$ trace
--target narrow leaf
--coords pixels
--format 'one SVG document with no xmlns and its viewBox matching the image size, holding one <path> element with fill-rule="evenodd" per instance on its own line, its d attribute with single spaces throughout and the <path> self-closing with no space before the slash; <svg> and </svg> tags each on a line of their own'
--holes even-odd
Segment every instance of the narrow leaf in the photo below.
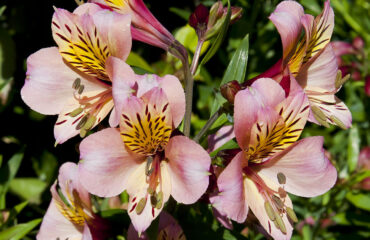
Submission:
<svg viewBox="0 0 370 240">
<path fill-rule="evenodd" d="M 19 224 L 4 230 L 5 231 L 0 232 L 0 239 L 18 240 L 21 239 L 31 231 L 37 226 L 39 225 L 42 220 L 43 219 L 36 219 L 29 222 L 21 224 Z"/>
</svg>

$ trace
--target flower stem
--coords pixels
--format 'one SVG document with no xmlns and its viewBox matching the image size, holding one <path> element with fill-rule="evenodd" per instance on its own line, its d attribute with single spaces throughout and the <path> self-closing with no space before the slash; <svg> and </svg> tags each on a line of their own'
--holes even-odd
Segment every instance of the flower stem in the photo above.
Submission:
<svg viewBox="0 0 370 240">
<path fill-rule="evenodd" d="M 194 138 L 193 140 L 197 142 L 199 142 L 199 141 L 202 137 L 214 123 L 224 111 L 223 107 L 220 107 L 210 118 L 202 128 L 199 132 Z"/>
<path fill-rule="evenodd" d="M 187 63 L 187 60 L 183 62 L 183 66 L 186 86 L 185 87 L 185 96 L 186 104 L 184 122 L 184 135 L 188 137 L 190 136 L 191 119 L 192 109 L 193 88 L 193 77 L 190 71 L 188 61 Z"/>
<path fill-rule="evenodd" d="M 201 51 L 204 41 L 205 40 L 199 40 L 197 44 L 196 50 L 194 54 L 192 63 L 190 69 L 192 75 L 194 76 L 195 73 L 197 69 L 200 56 Z"/>
</svg>

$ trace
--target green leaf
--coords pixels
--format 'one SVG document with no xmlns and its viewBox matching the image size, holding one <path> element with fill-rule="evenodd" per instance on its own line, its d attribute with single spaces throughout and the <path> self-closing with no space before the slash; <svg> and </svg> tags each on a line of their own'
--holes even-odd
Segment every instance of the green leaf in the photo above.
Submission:
<svg viewBox="0 0 370 240">
<path fill-rule="evenodd" d="M 25 208 L 23 207 L 26 207 L 28 203 L 29 202 L 25 201 L 17 205 L 10 210 L 9 217 L 7 221 L 7 223 L 9 223 L 14 220 L 17 215 Z"/>
<path fill-rule="evenodd" d="M 247 66 L 248 61 L 249 45 L 249 34 L 246 34 L 242 41 L 235 52 L 230 62 L 220 85 L 221 86 L 233 80 L 237 80 L 239 83 L 243 83 L 245 79 L 245 77 Z"/>
<path fill-rule="evenodd" d="M 57 170 L 58 165 L 58 161 L 56 157 L 48 151 L 44 151 L 39 159 L 37 159 L 33 158 L 32 161 L 33 167 L 38 176 L 40 180 L 44 181 L 50 184 L 53 180 L 54 181 Z"/>
<path fill-rule="evenodd" d="M 310 226 L 306 224 L 306 225 L 303 226 L 302 230 L 303 240 L 311 240 L 312 238 L 312 234 Z"/>
<path fill-rule="evenodd" d="M 228 8 L 227 13 L 224 19 L 222 24 L 221 29 L 215 40 L 206 54 L 202 60 L 200 65 L 203 65 L 209 61 L 215 54 L 220 47 L 225 37 L 229 26 L 231 15 L 231 10 L 230 1 L 228 0 Z"/>
<path fill-rule="evenodd" d="M 174 7 L 170 7 L 169 10 L 170 12 L 174 13 L 185 20 L 188 21 L 189 17 L 190 17 L 191 13 L 190 11 Z"/>
<path fill-rule="evenodd" d="M 352 192 L 348 192 L 346 195 L 347 200 L 351 202 L 351 203 L 357 207 L 365 210 L 370 211 L 370 195 L 369 193 L 363 194 L 362 193 L 356 194 Z"/>
<path fill-rule="evenodd" d="M 22 199 L 29 201 L 31 203 L 39 204 L 41 201 L 41 195 L 45 190 L 48 186 L 46 182 L 41 181 L 40 179 L 34 178 L 16 178 L 11 181 L 10 186 L 10 191 L 14 194 L 18 196 Z"/>
<path fill-rule="evenodd" d="M 31 231 L 37 226 L 39 225 L 42 220 L 41 217 L 40 219 L 36 219 L 26 223 L 20 224 L 14 226 L 4 230 L 5 231 L 0 232 L 0 239 L 9 240 L 16 240 L 21 239 L 27 234 Z"/>
<path fill-rule="evenodd" d="M 239 146 L 234 140 L 230 140 L 223 145 L 214 151 L 210 153 L 211 158 L 212 157 L 216 156 L 219 151 L 227 149 L 234 149 L 239 147 Z"/>
<path fill-rule="evenodd" d="M 150 66 L 141 56 L 134 52 L 131 52 L 128 57 L 126 61 L 126 63 L 130 65 L 131 66 L 139 67 L 140 68 L 147 71 L 148 72 L 153 72 L 153 70 Z"/>
<path fill-rule="evenodd" d="M 0 168 L 1 168 L 3 160 L 3 155 L 0 155 Z"/>
<path fill-rule="evenodd" d="M 349 129 L 348 148 L 348 155 L 347 160 L 348 168 L 350 173 L 354 171 L 356 168 L 358 160 L 360 149 L 360 139 L 358 126 L 354 124 L 350 130 Z"/>
<path fill-rule="evenodd" d="M 21 162 L 23 158 L 23 153 L 16 153 L 7 163 L 7 165 L 3 166 L 0 170 L 0 209 L 4 209 L 6 206 L 5 196 L 8 190 L 10 182 L 12 181 L 16 174 L 19 168 Z"/>
<path fill-rule="evenodd" d="M 188 25 L 181 27 L 175 34 L 175 38 L 185 47 L 191 51 L 193 54 L 196 50 L 197 45 L 198 41 L 198 38 L 195 30 L 189 25 Z M 202 55 L 208 47 L 209 47 L 210 43 L 209 41 L 205 41 L 202 47 L 201 54 Z"/>
</svg>

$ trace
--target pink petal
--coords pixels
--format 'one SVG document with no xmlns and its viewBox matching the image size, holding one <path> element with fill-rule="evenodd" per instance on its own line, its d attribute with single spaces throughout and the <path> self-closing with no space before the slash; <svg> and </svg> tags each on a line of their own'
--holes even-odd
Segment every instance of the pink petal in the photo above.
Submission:
<svg viewBox="0 0 370 240">
<path fill-rule="evenodd" d="M 81 185 L 80 180 L 78 174 L 78 166 L 74 163 L 70 162 L 66 162 L 59 168 L 58 183 L 59 185 L 62 190 L 66 190 L 68 186 L 68 190 L 71 194 L 75 190 L 78 194 L 84 205 L 88 207 L 91 205 L 90 198 L 90 196 L 86 189 Z"/>
<path fill-rule="evenodd" d="M 304 13 L 302 6 L 298 3 L 293 1 L 283 1 L 276 7 L 275 11 L 271 14 L 269 18 L 274 24 L 279 32 L 282 41 L 283 49 L 283 56 L 284 62 L 288 61 L 294 52 L 302 30 L 302 26 L 300 20 Z"/>
<path fill-rule="evenodd" d="M 210 201 L 220 214 L 232 219 L 233 220 L 242 223 L 246 220 L 248 212 L 248 206 L 245 193 L 244 192 L 243 178 L 242 167 L 242 161 L 245 161 L 244 157 L 243 152 L 239 152 L 228 165 L 218 178 L 217 183 L 219 191 L 218 195 L 210 198 Z"/>
<path fill-rule="evenodd" d="M 257 80 L 248 88 L 244 90 L 239 91 L 235 97 L 234 110 L 235 133 L 239 146 L 243 149 L 247 148 L 251 132 L 252 125 L 256 122 L 257 118 L 257 114 L 260 109 L 265 106 L 273 107 L 280 103 L 281 101 L 285 99 L 285 93 L 281 86 L 275 81 L 271 79 L 267 78 L 262 78 Z"/>
<path fill-rule="evenodd" d="M 108 45 L 109 51 L 112 55 L 121 59 L 126 60 L 130 52 L 132 43 L 131 32 L 131 16 L 127 14 L 128 15 L 123 15 L 118 13 L 107 10 L 102 10 L 92 15 L 93 20 L 99 33 L 106 38 L 106 44 Z"/>
<path fill-rule="evenodd" d="M 335 168 L 325 156 L 323 147 L 323 137 L 319 136 L 320 137 L 312 137 L 306 138 L 295 143 L 290 147 L 284 151 L 272 158 L 267 164 L 263 165 L 259 173 L 273 180 L 276 184 L 278 183 L 277 176 L 279 172 L 283 173 L 286 177 L 285 191 L 286 191 L 299 196 L 308 197 L 312 197 L 320 195 L 326 192 L 335 184 L 337 177 L 337 173 Z"/>
<path fill-rule="evenodd" d="M 270 221 L 270 220 L 267 214 L 264 206 L 265 200 L 260 193 L 257 188 L 254 182 L 248 178 L 245 178 L 244 182 L 245 188 L 245 192 L 246 200 L 250 208 L 253 213 L 257 218 L 268 234 L 269 233 L 274 239 L 281 240 L 289 240 L 292 234 L 293 228 L 286 215 L 287 214 L 283 214 L 282 218 L 286 228 L 287 233 L 283 234 L 280 230 L 276 228 L 274 223 Z M 267 186 L 276 191 L 278 190 L 278 186 L 272 182 L 267 178 L 262 178 L 267 185 Z M 287 207 L 293 208 L 292 203 L 288 195 L 284 202 Z"/>
<path fill-rule="evenodd" d="M 97 12 L 102 10 L 102 8 L 98 5 L 96 4 L 87 3 L 80 5 L 72 12 L 75 14 L 80 16 L 84 14 L 89 14 L 91 15 L 96 13 Z M 104 0 L 101 1 L 104 2 Z"/>
<path fill-rule="evenodd" d="M 52 199 L 46 213 L 44 217 L 38 233 L 36 237 L 37 240 L 46 240 L 55 239 L 59 237 L 61 239 L 82 239 L 82 234 L 83 228 L 76 228 L 76 226 L 65 217 L 60 212 L 57 207 L 54 199 Z"/>
<path fill-rule="evenodd" d="M 156 87 L 159 87 L 159 82 L 161 78 L 159 76 L 152 74 L 145 74 L 143 75 L 138 75 L 137 82 L 138 88 L 136 96 L 139 97 L 140 97 L 146 93 L 147 92 Z"/>
<path fill-rule="evenodd" d="M 77 135 L 81 131 L 76 128 L 79 122 L 84 115 L 87 115 L 83 112 L 75 117 L 72 117 L 68 114 L 81 106 L 76 99 L 72 98 L 66 102 L 64 108 L 59 115 L 54 128 L 54 134 L 56 141 L 56 143 L 60 144 Z M 98 124 L 106 117 L 113 107 L 113 101 L 111 100 L 106 102 L 100 110 L 96 115 L 96 121 L 92 128 Z M 102 89 L 98 91 L 88 92 L 88 90 L 84 91 L 83 96 L 91 97 L 96 95 L 102 92 L 107 89 L 102 88 Z M 84 86 L 88 86 L 88 84 Z"/>
<path fill-rule="evenodd" d="M 233 125 L 228 125 L 230 126 L 225 126 L 221 128 L 214 134 L 208 136 L 208 151 L 211 152 L 219 148 L 226 143 L 232 139 L 235 138 L 234 127 Z"/>
<path fill-rule="evenodd" d="M 207 188 L 209 183 L 209 172 L 211 160 L 207 152 L 198 144 L 184 136 L 176 136 L 171 138 L 165 149 L 165 155 L 169 160 L 169 168 L 172 186 L 171 194 L 178 203 L 191 204 L 198 200 L 203 195 Z"/>
<path fill-rule="evenodd" d="M 164 91 L 165 92 L 171 107 L 171 112 L 175 128 L 180 124 L 184 116 L 185 112 L 185 94 L 182 86 L 178 78 L 172 75 L 165 75 L 164 77 L 160 78 L 159 77 L 160 86 Z"/>
<path fill-rule="evenodd" d="M 329 44 L 318 54 L 315 57 L 311 58 L 309 62 L 305 64 L 303 64 L 296 78 L 300 86 L 306 90 L 311 90 L 311 88 L 317 87 L 329 92 L 335 90 L 335 82 L 338 69 L 338 66 L 335 54 L 330 44 Z"/>
<path fill-rule="evenodd" d="M 331 116 L 335 116 L 336 117 L 343 123 L 346 128 L 348 128 L 352 126 L 352 116 L 350 111 L 347 106 L 343 103 L 343 101 L 338 98 L 334 96 L 334 102 L 332 103 L 326 103 L 322 100 L 321 96 L 316 96 L 312 97 L 313 96 L 309 97 L 316 100 L 315 102 L 311 102 L 311 106 L 314 105 L 319 107 L 325 115 L 329 120 Z M 312 122 L 317 123 L 317 122 L 315 118 L 311 113 L 309 120 Z M 337 125 L 335 122 L 331 121 L 328 122 L 331 124 Z"/>
<path fill-rule="evenodd" d="M 85 240 L 93 240 L 93 237 L 89 227 L 86 223 L 84 227 L 82 239 Z"/>
<path fill-rule="evenodd" d="M 212 210 L 214 216 L 217 220 L 220 223 L 226 228 L 232 230 L 233 228 L 233 226 L 231 220 L 225 216 L 220 213 L 217 209 L 213 207 Z"/>
<path fill-rule="evenodd" d="M 160 238 L 160 236 L 164 237 L 168 237 L 165 239 L 179 239 L 177 240 L 185 239 L 184 233 L 181 227 L 177 222 L 171 215 L 164 211 L 162 211 L 159 217 L 158 233 L 158 238 Z"/>
<path fill-rule="evenodd" d="M 127 182 L 130 175 L 139 165 L 141 161 L 139 157 L 127 151 L 119 133 L 118 129 L 108 128 L 91 135 L 83 140 L 80 145 L 80 151 L 79 174 L 81 183 L 89 192 L 102 197 L 109 197 L 117 195 L 124 191 L 127 186 Z"/>
<path fill-rule="evenodd" d="M 76 78 L 81 78 L 83 85 L 88 81 L 72 70 L 64 63 L 56 47 L 42 49 L 28 57 L 27 62 L 27 77 L 24 85 L 21 91 L 21 96 L 24 102 L 34 110 L 40 113 L 53 115 L 60 113 L 69 99 L 73 98 L 73 90 L 72 85 Z"/>
<path fill-rule="evenodd" d="M 162 161 L 160 168 L 161 177 L 160 181 L 161 187 L 158 185 L 156 192 L 163 191 L 163 203 L 160 209 L 153 208 L 151 204 L 150 196 L 147 191 L 149 186 L 146 180 L 145 167 L 146 169 L 146 162 L 144 161 L 140 166 L 136 168 L 134 172 L 130 176 L 127 185 L 127 191 L 130 196 L 129 200 L 128 211 L 132 223 L 136 230 L 140 233 L 144 232 L 150 225 L 151 223 L 159 214 L 161 212 L 164 205 L 168 200 L 170 195 L 171 189 L 171 179 L 169 174 L 168 165 L 165 161 Z M 143 210 L 140 214 L 137 214 L 136 207 L 139 201 L 144 198 L 146 198 L 146 204 Z"/>
<path fill-rule="evenodd" d="M 113 99 L 115 107 L 109 120 L 110 126 L 113 127 L 117 126 L 119 123 L 121 115 L 124 110 L 124 106 L 126 98 L 132 95 L 134 86 L 137 78 L 130 66 L 123 61 L 117 58 L 113 57 L 109 57 L 106 62 L 106 67 L 107 73 L 112 82 L 112 91 Z"/>
<path fill-rule="evenodd" d="M 355 53 L 355 49 L 353 48 L 352 44 L 348 43 L 349 42 L 339 41 L 335 41 L 331 42 L 331 44 L 332 47 L 336 57 L 341 57 L 343 55 L 349 54 L 353 54 Z"/>
</svg>

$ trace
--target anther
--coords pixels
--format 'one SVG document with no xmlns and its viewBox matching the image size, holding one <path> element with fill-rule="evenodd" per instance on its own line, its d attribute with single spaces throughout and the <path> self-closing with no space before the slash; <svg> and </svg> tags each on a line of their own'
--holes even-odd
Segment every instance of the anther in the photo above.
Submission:
<svg viewBox="0 0 370 240">
<path fill-rule="evenodd" d="M 89 117 L 88 113 L 87 115 L 84 116 L 79 122 L 76 127 L 76 130 L 81 130 L 79 129 L 83 128 L 87 121 Z"/>
<path fill-rule="evenodd" d="M 272 199 L 276 207 L 280 210 L 282 210 L 284 208 L 284 204 L 278 196 L 274 195 L 273 194 Z"/>
<path fill-rule="evenodd" d="M 69 112 L 69 116 L 74 117 L 75 117 L 80 114 L 83 110 L 83 108 L 79 108 L 81 107 L 78 108 L 74 110 L 70 113 Z"/>
<path fill-rule="evenodd" d="M 290 220 L 296 223 L 297 221 L 298 223 L 298 219 L 293 209 L 289 207 L 286 207 L 286 211 L 288 216 Z"/>
<path fill-rule="evenodd" d="M 156 196 L 156 194 L 154 194 L 150 196 L 150 199 L 152 207 L 155 208 L 158 202 L 158 200 Z"/>
<path fill-rule="evenodd" d="M 146 164 L 145 171 L 146 176 L 150 176 L 154 169 L 155 168 L 150 168 L 153 161 L 153 157 L 152 156 L 148 156 L 146 160 Z"/>
<path fill-rule="evenodd" d="M 163 192 L 161 191 L 157 194 L 156 195 L 157 203 L 155 207 L 158 209 L 160 209 L 162 207 L 163 201 Z"/>
<path fill-rule="evenodd" d="M 283 234 L 286 234 L 287 233 L 285 224 L 284 224 L 283 220 L 279 214 L 275 212 L 276 222 L 276 223 Z"/>
<path fill-rule="evenodd" d="M 138 215 L 140 215 L 143 211 L 145 207 L 147 199 L 146 198 L 142 198 L 138 203 L 135 210 Z"/>
<path fill-rule="evenodd" d="M 287 194 L 285 190 L 283 188 L 279 187 L 278 189 L 278 193 L 281 198 L 285 198 Z"/>
<path fill-rule="evenodd" d="M 94 116 L 90 116 L 92 117 L 89 117 L 84 126 L 83 129 L 86 130 L 86 131 L 91 129 L 95 123 L 96 121 L 96 117 Z"/>
<path fill-rule="evenodd" d="M 81 83 L 81 79 L 80 78 L 76 78 L 74 82 L 73 83 L 72 88 L 76 90 L 80 87 Z"/>
<path fill-rule="evenodd" d="M 79 85 L 78 94 L 82 94 L 84 90 L 84 85 L 81 85 L 80 87 Z"/>
<path fill-rule="evenodd" d="M 264 205 L 265 209 L 266 212 L 270 220 L 273 221 L 275 220 L 275 216 L 274 211 L 271 205 L 268 201 L 265 201 Z"/>
<path fill-rule="evenodd" d="M 83 138 L 87 135 L 88 130 L 87 130 L 83 128 L 83 129 L 80 130 L 80 137 Z"/>
<path fill-rule="evenodd" d="M 311 109 L 313 113 L 316 120 L 322 125 L 328 128 L 329 127 L 331 126 L 326 122 L 327 117 L 326 116 L 319 107 L 313 105 L 312 107 L 311 105 Z"/>
<path fill-rule="evenodd" d="M 286 178 L 284 174 L 280 172 L 277 174 L 277 177 L 279 184 L 285 184 L 286 182 Z"/>
<path fill-rule="evenodd" d="M 348 128 L 344 125 L 344 124 L 340 119 L 333 115 L 331 116 L 330 117 L 330 118 L 336 125 L 345 130 L 346 129 Z"/>
</svg>

